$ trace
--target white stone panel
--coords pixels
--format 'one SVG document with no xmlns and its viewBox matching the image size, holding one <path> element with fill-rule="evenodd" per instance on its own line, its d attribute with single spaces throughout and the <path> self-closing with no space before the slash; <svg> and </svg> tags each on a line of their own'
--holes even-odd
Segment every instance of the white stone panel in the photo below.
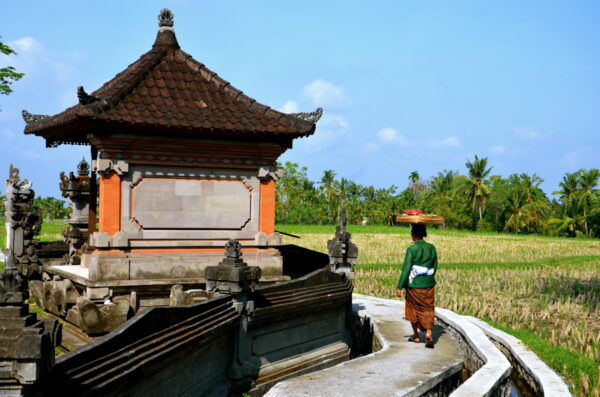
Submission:
<svg viewBox="0 0 600 397">
<path fill-rule="evenodd" d="M 247 186 L 241 181 L 178 179 L 150 178 L 143 178 L 133 189 L 131 193 L 132 207 L 132 216 L 143 229 L 242 229 L 251 217 L 251 193 Z"/>
</svg>

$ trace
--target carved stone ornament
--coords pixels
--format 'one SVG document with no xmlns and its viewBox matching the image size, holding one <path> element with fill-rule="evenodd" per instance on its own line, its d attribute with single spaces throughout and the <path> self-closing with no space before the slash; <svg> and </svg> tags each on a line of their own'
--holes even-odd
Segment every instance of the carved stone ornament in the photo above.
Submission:
<svg viewBox="0 0 600 397">
<path fill-rule="evenodd" d="M 14 164 L 10 164 L 9 169 L 9 176 L 7 180 L 7 182 L 11 182 L 16 183 L 20 181 L 20 175 L 19 177 L 20 170 L 17 168 L 12 165 Z"/>
<path fill-rule="evenodd" d="M 319 121 L 319 120 L 322 116 L 323 112 L 323 109 L 319 107 L 313 112 L 306 112 L 290 113 L 291 116 L 294 116 L 300 119 L 311 122 L 315 123 Z"/>
<path fill-rule="evenodd" d="M 226 257 L 232 259 L 237 259 L 241 257 L 242 256 L 241 249 L 241 245 L 238 240 L 232 239 L 230 239 L 225 245 L 226 253 Z"/>
<path fill-rule="evenodd" d="M 174 23 L 174 14 L 168 9 L 165 8 L 160 11 L 158 18 L 159 24 L 158 22 L 159 27 L 173 27 Z"/>
<path fill-rule="evenodd" d="M 101 99 L 97 97 L 92 95 L 91 95 L 86 92 L 82 86 L 77 87 L 77 94 L 79 102 L 82 105 L 87 105 L 92 103 L 97 102 Z"/>
<path fill-rule="evenodd" d="M 81 176 L 89 176 L 90 165 L 86 161 L 84 157 L 80 163 L 79 163 L 77 167 L 78 175 Z"/>
<path fill-rule="evenodd" d="M 46 115 L 42 115 L 32 114 L 30 113 L 26 110 L 22 110 L 22 117 L 26 124 L 40 120 L 50 117 L 51 116 Z"/>
</svg>

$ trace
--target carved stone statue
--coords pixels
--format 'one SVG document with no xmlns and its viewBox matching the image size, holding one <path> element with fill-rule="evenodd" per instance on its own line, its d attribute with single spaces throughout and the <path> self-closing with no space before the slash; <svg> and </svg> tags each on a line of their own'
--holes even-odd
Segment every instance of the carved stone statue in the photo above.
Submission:
<svg viewBox="0 0 600 397">
<path fill-rule="evenodd" d="M 63 235 L 65 239 L 65 243 L 69 245 L 69 252 L 64 259 L 65 263 L 71 265 L 76 265 L 80 264 L 81 254 L 86 250 L 87 246 L 89 214 L 90 192 L 89 164 L 83 159 L 77 166 L 77 177 L 71 171 L 67 177 L 63 171 L 60 175 L 60 189 L 63 197 L 68 199 L 72 209 L 71 216 L 68 222 L 70 226 L 63 229 Z"/>
<path fill-rule="evenodd" d="M 6 219 L 8 259 L 6 263 L 12 263 L 21 272 L 28 277 L 38 277 L 41 271 L 39 259 L 36 254 L 36 247 L 40 241 L 34 240 L 34 236 L 40 233 L 42 221 L 41 209 L 33 209 L 33 201 L 35 193 L 32 188 L 32 184 L 29 180 L 20 181 L 19 174 L 19 170 L 11 165 L 9 171 L 9 177 L 6 181 L 6 202 L 5 211 Z"/>
<path fill-rule="evenodd" d="M 351 280 L 354 277 L 353 266 L 357 264 L 358 250 L 357 246 L 351 241 L 351 233 L 346 231 L 347 221 L 347 213 L 345 208 L 342 208 L 340 215 L 339 222 L 337 226 L 334 238 L 327 242 L 331 270 L 340 273 L 345 273 Z"/>
</svg>

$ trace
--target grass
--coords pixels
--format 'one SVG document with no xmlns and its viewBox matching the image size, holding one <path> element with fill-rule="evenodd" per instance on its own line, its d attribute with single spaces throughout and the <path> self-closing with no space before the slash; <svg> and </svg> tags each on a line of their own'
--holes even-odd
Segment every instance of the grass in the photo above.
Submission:
<svg viewBox="0 0 600 397">
<path fill-rule="evenodd" d="M 574 239 L 430 229 L 428 241 L 436 245 L 440 259 L 436 291 L 436 305 L 484 319 L 521 339 L 549 365 L 566 378 L 574 393 L 583 396 L 600 396 L 600 259 L 600 241 L 591 239 Z M 350 226 L 349 230 L 359 248 L 359 265 L 356 269 L 355 292 L 393 299 L 405 250 L 411 242 L 407 227 L 371 226 Z M 278 226 L 277 230 L 299 235 L 300 239 L 285 237 L 283 242 L 300 245 L 326 253 L 326 241 L 333 237 L 334 226 Z"/>
<path fill-rule="evenodd" d="M 34 238 L 40 241 L 54 241 L 63 239 L 62 231 L 66 225 L 66 220 L 44 220 L 40 234 Z M 5 218 L 0 216 L 0 251 L 4 250 L 6 246 L 6 239 Z M 4 269 L 4 262 L 0 262 L 0 270 Z"/>
</svg>

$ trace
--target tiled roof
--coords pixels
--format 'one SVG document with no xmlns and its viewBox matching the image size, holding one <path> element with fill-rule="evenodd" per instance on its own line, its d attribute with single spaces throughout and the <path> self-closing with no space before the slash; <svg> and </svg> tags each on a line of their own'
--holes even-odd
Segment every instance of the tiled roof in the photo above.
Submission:
<svg viewBox="0 0 600 397">
<path fill-rule="evenodd" d="M 169 28 L 161 28 L 152 49 L 89 96 L 83 92 L 79 103 L 54 116 L 42 118 L 30 118 L 25 128 L 25 134 L 34 134 L 46 138 L 47 145 L 54 146 L 63 143 L 87 144 L 87 133 L 108 127 L 134 131 L 138 130 L 173 133 L 186 136 L 251 136 L 292 138 L 310 135 L 314 132 L 316 121 L 280 112 L 259 103 L 247 96 L 180 49 L 173 31 Z"/>
</svg>

